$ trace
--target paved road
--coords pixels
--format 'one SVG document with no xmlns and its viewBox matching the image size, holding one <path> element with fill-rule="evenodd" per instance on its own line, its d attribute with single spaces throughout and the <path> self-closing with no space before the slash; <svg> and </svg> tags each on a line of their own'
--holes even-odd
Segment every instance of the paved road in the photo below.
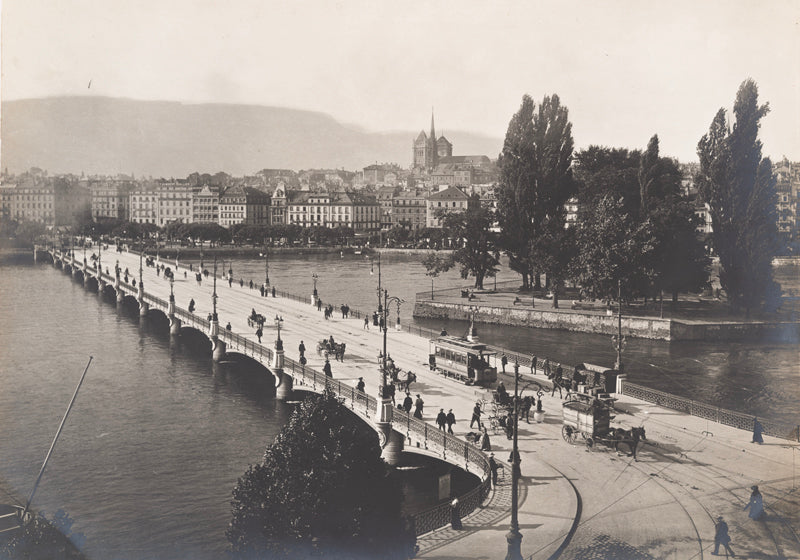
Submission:
<svg viewBox="0 0 800 560">
<path fill-rule="evenodd" d="M 523 557 L 548 558 L 561 548 L 561 559 L 626 558 L 704 558 L 713 551 L 714 520 L 718 514 L 726 518 L 737 556 L 748 558 L 800 558 L 797 523 L 800 516 L 800 490 L 796 491 L 792 460 L 798 448 L 783 440 L 767 438 L 764 445 L 751 444 L 748 432 L 712 423 L 629 398 L 617 402 L 621 411 L 612 423 L 627 427 L 645 425 L 648 441 L 640 450 L 638 461 L 602 447 L 591 451 L 582 445 L 568 445 L 561 437 L 561 399 L 544 397 L 545 421 L 540 424 L 520 424 L 520 443 L 523 477 L 520 487 L 520 519 Z M 281 332 L 287 355 L 296 359 L 299 341 L 304 339 L 310 366 L 321 369 L 325 359 L 315 353 L 316 342 L 331 335 L 348 346 L 344 363 L 332 362 L 334 377 L 354 384 L 363 376 L 367 392 L 376 396 L 380 382 L 376 361 L 383 339 L 375 326 L 365 331 L 362 320 L 342 319 L 337 310 L 328 322 L 313 306 L 282 298 L 262 298 L 257 290 L 217 280 L 219 322 L 222 328 L 229 320 L 234 332 L 256 339 L 246 320 L 252 308 L 271 319 L 278 313 L 284 320 Z M 509 469 L 486 507 L 464 520 L 464 530 L 443 529 L 420 538 L 421 558 L 498 558 L 504 555 L 510 512 Z M 440 408 L 455 411 L 457 436 L 466 434 L 477 391 L 427 371 L 428 340 L 407 333 L 388 331 L 388 351 L 400 368 L 416 371 L 419 380 L 411 389 L 425 400 L 425 419 L 432 423 Z M 185 280 L 180 268 L 174 286 L 177 305 L 185 309 L 193 297 L 200 317 L 211 312 L 211 281 L 206 279 L 199 286 L 190 272 Z M 752 521 L 743 510 L 753 484 L 759 484 L 768 513 L 765 521 Z M 170 285 L 151 268 L 144 268 L 146 292 L 167 300 Z M 138 276 L 139 255 L 104 252 L 103 262 L 112 272 L 115 260 Z M 493 450 L 502 461 L 508 459 L 510 443 L 503 434 L 492 435 Z M 264 330 L 264 344 L 275 339 L 275 326 L 268 320 Z M 525 370 L 524 383 L 535 379 Z"/>
</svg>

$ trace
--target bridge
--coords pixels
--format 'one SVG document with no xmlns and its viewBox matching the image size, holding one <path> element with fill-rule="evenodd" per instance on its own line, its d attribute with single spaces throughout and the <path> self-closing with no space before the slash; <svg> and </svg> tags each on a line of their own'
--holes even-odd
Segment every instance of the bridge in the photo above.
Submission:
<svg viewBox="0 0 800 560">
<path fill-rule="evenodd" d="M 561 438 L 561 403 L 558 397 L 544 396 L 545 418 L 542 423 L 519 424 L 523 476 L 519 485 L 519 517 L 525 558 L 629 557 L 702 558 L 712 550 L 716 515 L 724 515 L 736 543 L 750 556 L 800 557 L 796 525 L 800 508 L 793 467 L 795 445 L 768 435 L 763 446 L 749 444 L 750 434 L 739 429 L 620 394 L 614 423 L 623 427 L 647 426 L 647 440 L 635 461 L 605 448 L 583 448 L 566 444 Z M 277 398 L 290 399 L 293 390 L 320 391 L 327 387 L 379 434 L 387 462 L 401 462 L 403 453 L 414 452 L 437 457 L 481 477 L 481 486 L 459 499 L 465 530 L 450 529 L 448 504 L 416 517 L 421 557 L 498 557 L 504 554 L 510 513 L 510 471 L 507 467 L 496 488 L 490 486 L 486 456 L 466 440 L 472 406 L 484 393 L 428 371 L 428 340 L 403 329 L 388 329 L 388 351 L 399 368 L 417 372 L 418 381 L 411 391 L 422 394 L 427 406 L 422 421 L 386 404 L 379 394 L 382 378 L 377 358 L 384 333 L 365 329 L 361 320 L 336 317 L 325 320 L 308 297 L 279 293 L 274 297 L 262 297 L 260 291 L 221 281 L 214 291 L 214 277 L 197 282 L 191 270 L 165 262 L 176 274 L 172 283 L 142 263 L 142 255 L 102 250 L 99 265 L 79 258 L 74 252 L 37 249 L 39 258 L 46 258 L 95 291 L 122 304 L 126 299 L 137 303 L 141 316 L 158 313 L 168 318 L 172 335 L 190 328 L 204 334 L 216 361 L 243 355 L 260 363 L 275 378 Z M 348 345 L 344 362 L 333 362 L 333 379 L 322 374 L 324 358 L 313 351 L 317 341 L 332 336 Z M 756 524 L 742 511 L 754 483 L 760 486 L 770 517 Z M 283 324 L 264 324 L 272 343 L 260 345 L 247 319 L 252 308 L 267 317 L 282 316 Z M 453 409 L 458 421 L 453 436 L 437 430 L 431 422 L 440 408 Z M 492 448 L 504 460 L 511 446 L 503 434 L 492 433 Z M 307 364 L 301 364 L 296 349 L 302 339 L 309 348 Z M 542 379 L 525 371 L 521 376 L 525 385 Z M 359 376 L 366 382 L 365 394 L 354 389 Z M 197 309 L 190 314 L 187 303 L 194 299 Z M 219 325 L 230 322 L 230 331 Z"/>
</svg>

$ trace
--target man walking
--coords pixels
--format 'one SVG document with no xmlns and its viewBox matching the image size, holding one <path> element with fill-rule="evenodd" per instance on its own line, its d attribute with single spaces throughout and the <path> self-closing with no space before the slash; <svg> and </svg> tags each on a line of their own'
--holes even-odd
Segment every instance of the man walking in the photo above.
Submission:
<svg viewBox="0 0 800 560">
<path fill-rule="evenodd" d="M 470 425 L 470 428 L 473 428 L 474 423 L 477 422 L 479 430 L 482 426 L 480 418 L 482 412 L 480 407 L 480 403 L 476 403 L 473 412 Z"/>
<path fill-rule="evenodd" d="M 448 432 L 449 434 L 453 434 L 454 433 L 452 427 L 456 422 L 456 420 L 453 412 L 451 408 L 446 416 L 446 420 L 448 428 Z"/>
<path fill-rule="evenodd" d="M 719 516 L 715 525 L 714 549 L 711 555 L 718 555 L 719 547 L 721 543 L 724 547 L 726 552 L 726 558 L 729 554 L 732 558 L 736 556 L 729 545 L 731 540 L 728 531 L 728 524 L 724 521 L 722 516 Z"/>
<path fill-rule="evenodd" d="M 306 350 L 303 339 L 301 341 L 298 348 L 299 352 L 299 355 L 301 358 L 305 356 L 304 355 Z"/>
<path fill-rule="evenodd" d="M 440 430 L 445 431 L 446 421 L 446 415 L 443 410 L 444 409 L 440 409 L 440 411 L 437 416 L 436 421 L 437 424 Z"/>
<path fill-rule="evenodd" d="M 494 458 L 494 454 L 490 453 L 488 463 L 489 461 L 490 472 L 491 470 L 492 483 L 493 487 L 497 487 L 498 473 L 499 468 L 497 463 Z"/>
<path fill-rule="evenodd" d="M 409 392 L 406 392 L 406 396 L 403 403 L 403 410 L 408 414 L 411 410 L 413 406 L 413 400 Z"/>
</svg>

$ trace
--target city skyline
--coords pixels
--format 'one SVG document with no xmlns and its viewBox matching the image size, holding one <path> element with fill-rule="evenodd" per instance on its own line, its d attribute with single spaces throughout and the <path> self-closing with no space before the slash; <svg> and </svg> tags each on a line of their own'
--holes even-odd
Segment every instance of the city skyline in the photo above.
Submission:
<svg viewBox="0 0 800 560">
<path fill-rule="evenodd" d="M 792 1 L 778 1 L 756 8 L 749 2 L 674 3 L 646 7 L 628 2 L 612 2 L 600 6 L 578 2 L 551 6 L 541 2 L 529 4 L 463 2 L 411 7 L 383 2 L 349 2 L 337 5 L 311 1 L 291 3 L 241 1 L 225 6 L 203 1 L 95 3 L 89 0 L 73 0 L 54 6 L 39 0 L 3 3 L 2 98 L 8 100 L 66 95 L 88 95 L 201 103 L 253 104 L 320 111 L 339 121 L 375 132 L 423 129 L 433 106 L 443 129 L 471 131 L 501 138 L 524 93 L 537 101 L 555 92 L 569 109 L 577 149 L 593 144 L 642 149 L 653 134 L 659 134 L 663 154 L 686 161 L 696 160 L 695 148 L 720 106 L 730 110 L 739 84 L 750 76 L 759 85 L 760 102 L 771 104 L 761 132 L 765 155 L 800 161 L 800 73 L 795 62 L 800 51 L 800 7 Z"/>
</svg>

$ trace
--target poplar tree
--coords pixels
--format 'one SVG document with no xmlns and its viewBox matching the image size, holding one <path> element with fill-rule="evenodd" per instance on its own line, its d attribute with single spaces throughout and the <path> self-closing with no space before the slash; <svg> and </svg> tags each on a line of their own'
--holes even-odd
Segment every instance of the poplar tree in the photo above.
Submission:
<svg viewBox="0 0 800 560">
<path fill-rule="evenodd" d="M 700 160 L 700 170 L 697 180 L 700 194 L 710 208 L 713 229 L 712 238 L 714 248 L 720 259 L 720 281 L 730 303 L 736 308 L 743 308 L 748 316 L 752 309 L 761 306 L 774 310 L 780 297 L 780 286 L 773 280 L 771 263 L 778 250 L 777 209 L 776 181 L 769 158 L 762 158 L 762 145 L 758 137 L 760 121 L 769 111 L 769 104 L 759 105 L 757 85 L 749 78 L 740 85 L 733 108 L 735 120 L 731 129 L 724 108 L 718 111 L 711 124 L 708 132 L 699 141 L 697 152 Z"/>
<path fill-rule="evenodd" d="M 527 279 L 538 267 L 534 254 L 534 245 L 551 239 L 559 228 L 563 228 L 566 215 L 564 205 L 576 192 L 571 167 L 574 145 L 567 107 L 561 106 L 559 96 L 555 95 L 544 97 L 537 109 L 529 96 L 525 95 L 519 111 L 512 117 L 498 162 L 500 170 L 500 184 L 498 190 L 498 218 L 501 230 L 501 245 L 509 254 L 512 269 L 523 274 L 523 288 Z"/>
</svg>

